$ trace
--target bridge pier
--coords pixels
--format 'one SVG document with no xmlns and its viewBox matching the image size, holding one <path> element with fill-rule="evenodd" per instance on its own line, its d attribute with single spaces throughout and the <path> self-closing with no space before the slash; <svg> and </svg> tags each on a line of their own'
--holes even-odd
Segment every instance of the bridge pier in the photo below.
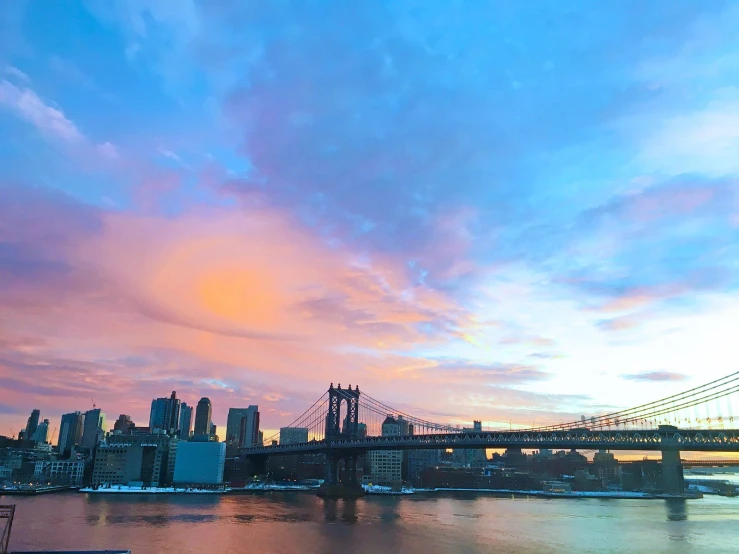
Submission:
<svg viewBox="0 0 739 554">
<path fill-rule="evenodd" d="M 358 481 L 356 476 L 357 460 L 358 454 L 355 452 L 337 452 L 327 454 L 326 459 L 326 467 L 325 482 L 318 488 L 317 495 L 321 497 L 334 498 L 342 497 L 345 498 L 352 498 L 359 497 L 364 495 L 364 489 Z M 344 463 L 344 471 L 343 480 L 340 480 L 340 467 L 342 460 Z"/>
<path fill-rule="evenodd" d="M 682 463 L 680 457 L 680 451 L 674 450 L 662 450 L 662 479 L 664 492 L 668 494 L 682 494 L 685 490 L 685 486 Z"/>
<path fill-rule="evenodd" d="M 668 494 L 683 494 L 685 491 L 685 486 L 682 463 L 680 457 L 680 452 L 675 445 L 671 448 L 666 448 L 661 451 L 662 457 L 662 462 L 661 466 L 663 491 Z M 668 425 L 659 425 L 659 431 L 665 433 L 676 433 L 680 430 L 676 426 Z M 675 444 L 673 440 L 667 441 Z"/>
</svg>

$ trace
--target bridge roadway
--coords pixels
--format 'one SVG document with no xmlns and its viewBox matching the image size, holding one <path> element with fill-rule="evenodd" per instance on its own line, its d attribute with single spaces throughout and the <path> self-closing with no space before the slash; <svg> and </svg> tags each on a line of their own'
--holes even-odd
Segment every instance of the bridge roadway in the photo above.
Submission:
<svg viewBox="0 0 739 554">
<path fill-rule="evenodd" d="M 476 432 L 400 436 L 392 437 L 341 438 L 329 441 L 314 441 L 306 443 L 245 448 L 242 453 L 246 456 L 283 455 L 314 452 L 337 453 L 345 451 L 428 449 L 457 449 L 474 448 L 497 449 L 517 448 L 528 449 L 558 449 L 668 451 L 739 452 L 739 429 L 701 430 L 669 428 L 656 430 L 597 430 L 577 429 L 557 431 L 540 431 Z"/>
</svg>

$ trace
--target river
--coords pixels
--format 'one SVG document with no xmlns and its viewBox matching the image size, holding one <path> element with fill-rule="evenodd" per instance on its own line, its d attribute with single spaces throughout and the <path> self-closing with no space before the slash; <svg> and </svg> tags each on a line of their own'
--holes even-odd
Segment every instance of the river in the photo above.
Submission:
<svg viewBox="0 0 739 554">
<path fill-rule="evenodd" d="M 367 497 L 354 501 L 325 501 L 310 493 L 266 493 L 250 495 L 90 495 L 79 493 L 60 493 L 28 497 L 1 497 L 0 504 L 17 503 L 17 510 L 11 538 L 11 550 L 131 548 L 133 554 L 166 552 L 181 553 L 357 553 L 403 554 L 517 552 L 630 552 L 671 553 L 737 552 L 739 541 L 739 498 L 709 497 L 687 501 L 588 499 L 505 498 L 469 493 L 396 497 Z"/>
</svg>

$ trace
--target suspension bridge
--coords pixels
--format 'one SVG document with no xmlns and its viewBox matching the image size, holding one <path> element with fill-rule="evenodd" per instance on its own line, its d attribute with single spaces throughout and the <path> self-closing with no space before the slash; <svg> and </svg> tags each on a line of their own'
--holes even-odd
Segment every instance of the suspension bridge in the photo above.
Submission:
<svg viewBox="0 0 739 554">
<path fill-rule="evenodd" d="M 739 371 L 676 395 L 628 409 L 553 425 L 515 429 L 485 428 L 477 422 L 471 429 L 436 423 L 396 410 L 355 387 L 331 386 L 321 397 L 288 427 L 307 430 L 308 441 L 281 445 L 277 434 L 265 440 L 265 444 L 243 449 L 242 454 L 261 465 L 267 456 L 307 453 L 325 453 L 327 462 L 326 480 L 329 485 L 338 487 L 338 466 L 343 462 L 349 486 L 357 486 L 355 477 L 357 457 L 371 450 L 456 449 L 560 449 L 661 451 L 664 472 L 675 475 L 674 489 L 682 473 L 680 451 L 722 453 L 739 452 L 739 425 L 734 424 L 733 410 L 739 406 Z M 383 424 L 389 416 L 397 423 L 391 436 L 383 432 Z"/>
</svg>

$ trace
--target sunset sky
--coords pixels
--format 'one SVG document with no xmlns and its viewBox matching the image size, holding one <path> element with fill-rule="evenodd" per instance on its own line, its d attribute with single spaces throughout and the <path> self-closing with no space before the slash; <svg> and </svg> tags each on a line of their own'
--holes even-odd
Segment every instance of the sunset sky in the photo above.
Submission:
<svg viewBox="0 0 739 554">
<path fill-rule="evenodd" d="M 147 426 L 151 399 L 174 391 L 191 405 L 204 395 L 213 401 L 215 423 L 224 426 L 227 408 L 258 404 L 266 430 L 286 425 L 324 392 L 330 383 L 355 384 L 383 402 L 433 421 L 498 425 L 556 422 L 597 414 L 665 396 L 737 370 L 739 338 L 739 5 L 734 2 L 655 1 L 651 2 L 321 1 L 152 0 L 65 2 L 11 0 L 0 4 L 0 435 L 17 433 L 34 407 L 56 427 L 62 412 L 90 409 L 92 397 L 112 421 L 122 412 Z"/>
</svg>

